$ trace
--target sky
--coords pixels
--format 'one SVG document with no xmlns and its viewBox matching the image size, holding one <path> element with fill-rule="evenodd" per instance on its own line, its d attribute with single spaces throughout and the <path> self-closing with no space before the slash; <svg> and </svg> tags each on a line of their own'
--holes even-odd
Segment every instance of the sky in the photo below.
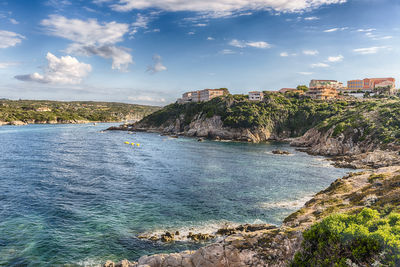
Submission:
<svg viewBox="0 0 400 267">
<path fill-rule="evenodd" d="M 1 0 L 0 5 L 0 98 L 29 99 L 113 101 L 164 106 L 173 102 L 185 92 L 207 88 L 228 88 L 231 93 L 244 93 L 255 90 L 276 90 L 308 83 L 312 79 L 333 79 L 341 81 L 371 77 L 393 77 L 400 80 L 400 1 L 394 0 L 181 0 Z"/>
</svg>

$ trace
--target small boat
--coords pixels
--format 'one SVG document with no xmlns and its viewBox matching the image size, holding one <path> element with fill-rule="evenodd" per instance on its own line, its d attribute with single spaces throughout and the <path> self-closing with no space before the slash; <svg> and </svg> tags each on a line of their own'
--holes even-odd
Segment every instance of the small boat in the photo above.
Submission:
<svg viewBox="0 0 400 267">
<path fill-rule="evenodd" d="M 130 142 L 126 141 L 125 144 L 130 144 Z"/>
<path fill-rule="evenodd" d="M 178 135 L 172 135 L 169 137 L 174 138 L 178 138 Z"/>
</svg>

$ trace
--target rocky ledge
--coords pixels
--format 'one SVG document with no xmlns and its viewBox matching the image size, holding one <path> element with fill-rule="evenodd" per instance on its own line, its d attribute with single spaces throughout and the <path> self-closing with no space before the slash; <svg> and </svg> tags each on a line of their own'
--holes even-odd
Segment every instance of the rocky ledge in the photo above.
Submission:
<svg viewBox="0 0 400 267">
<path fill-rule="evenodd" d="M 229 229 L 221 230 L 220 234 L 226 234 L 222 240 L 194 251 L 185 251 L 180 253 L 162 254 L 141 257 L 136 263 L 125 260 L 119 263 L 108 262 L 103 266 L 108 267 L 195 267 L 199 266 L 210 267 L 271 266 L 288 266 L 293 258 L 296 252 L 300 250 L 303 239 L 302 232 L 318 221 L 333 213 L 348 212 L 360 210 L 365 207 L 370 207 L 378 210 L 389 209 L 400 206 L 400 166 L 393 166 L 350 174 L 333 182 L 328 188 L 318 193 L 299 210 L 288 216 L 280 227 L 269 227 L 265 226 Z"/>
</svg>

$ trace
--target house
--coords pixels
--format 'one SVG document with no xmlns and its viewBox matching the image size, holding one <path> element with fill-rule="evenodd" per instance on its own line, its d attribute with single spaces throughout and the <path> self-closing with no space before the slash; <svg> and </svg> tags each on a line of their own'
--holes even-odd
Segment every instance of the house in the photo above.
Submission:
<svg viewBox="0 0 400 267">
<path fill-rule="evenodd" d="M 378 93 L 376 94 L 394 95 L 396 90 L 395 89 L 395 84 L 394 82 L 389 80 L 386 80 L 379 83 L 375 83 L 374 88 L 374 92 Z"/>
<path fill-rule="evenodd" d="M 257 91 L 252 91 L 250 92 L 249 93 L 249 100 L 252 101 L 262 101 L 264 97 L 264 96 L 263 92 Z"/>
<path fill-rule="evenodd" d="M 219 88 L 221 89 L 207 89 L 187 92 L 182 95 L 182 98 L 178 99 L 178 103 L 197 102 L 208 101 L 214 98 L 221 96 L 228 95 L 229 93 L 228 89 L 224 88 Z"/>
</svg>

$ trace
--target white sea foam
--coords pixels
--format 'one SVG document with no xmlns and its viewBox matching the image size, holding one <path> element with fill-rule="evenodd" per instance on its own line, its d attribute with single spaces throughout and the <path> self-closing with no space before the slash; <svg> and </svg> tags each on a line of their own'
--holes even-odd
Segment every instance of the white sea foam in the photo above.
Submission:
<svg viewBox="0 0 400 267">
<path fill-rule="evenodd" d="M 266 202 L 260 203 L 260 207 L 267 209 L 275 208 L 290 209 L 298 209 L 303 207 L 305 203 L 311 199 L 313 197 L 309 195 L 308 195 L 296 200 L 290 200 L 271 202 Z"/>
<path fill-rule="evenodd" d="M 196 234 L 200 233 L 203 234 L 215 235 L 218 230 L 222 228 L 232 228 L 237 227 L 242 224 L 226 221 L 212 221 L 210 222 L 206 222 L 196 225 L 187 226 L 174 228 L 170 227 L 162 229 L 157 229 L 139 234 L 138 236 L 147 237 L 144 239 L 148 239 L 153 236 L 160 238 L 163 233 L 164 235 L 167 231 L 174 234 L 178 231 L 180 235 L 174 235 L 174 239 L 178 241 L 187 241 L 191 240 L 187 237 L 191 231 L 192 234 Z M 256 223 L 261 223 L 260 221 Z"/>
</svg>

